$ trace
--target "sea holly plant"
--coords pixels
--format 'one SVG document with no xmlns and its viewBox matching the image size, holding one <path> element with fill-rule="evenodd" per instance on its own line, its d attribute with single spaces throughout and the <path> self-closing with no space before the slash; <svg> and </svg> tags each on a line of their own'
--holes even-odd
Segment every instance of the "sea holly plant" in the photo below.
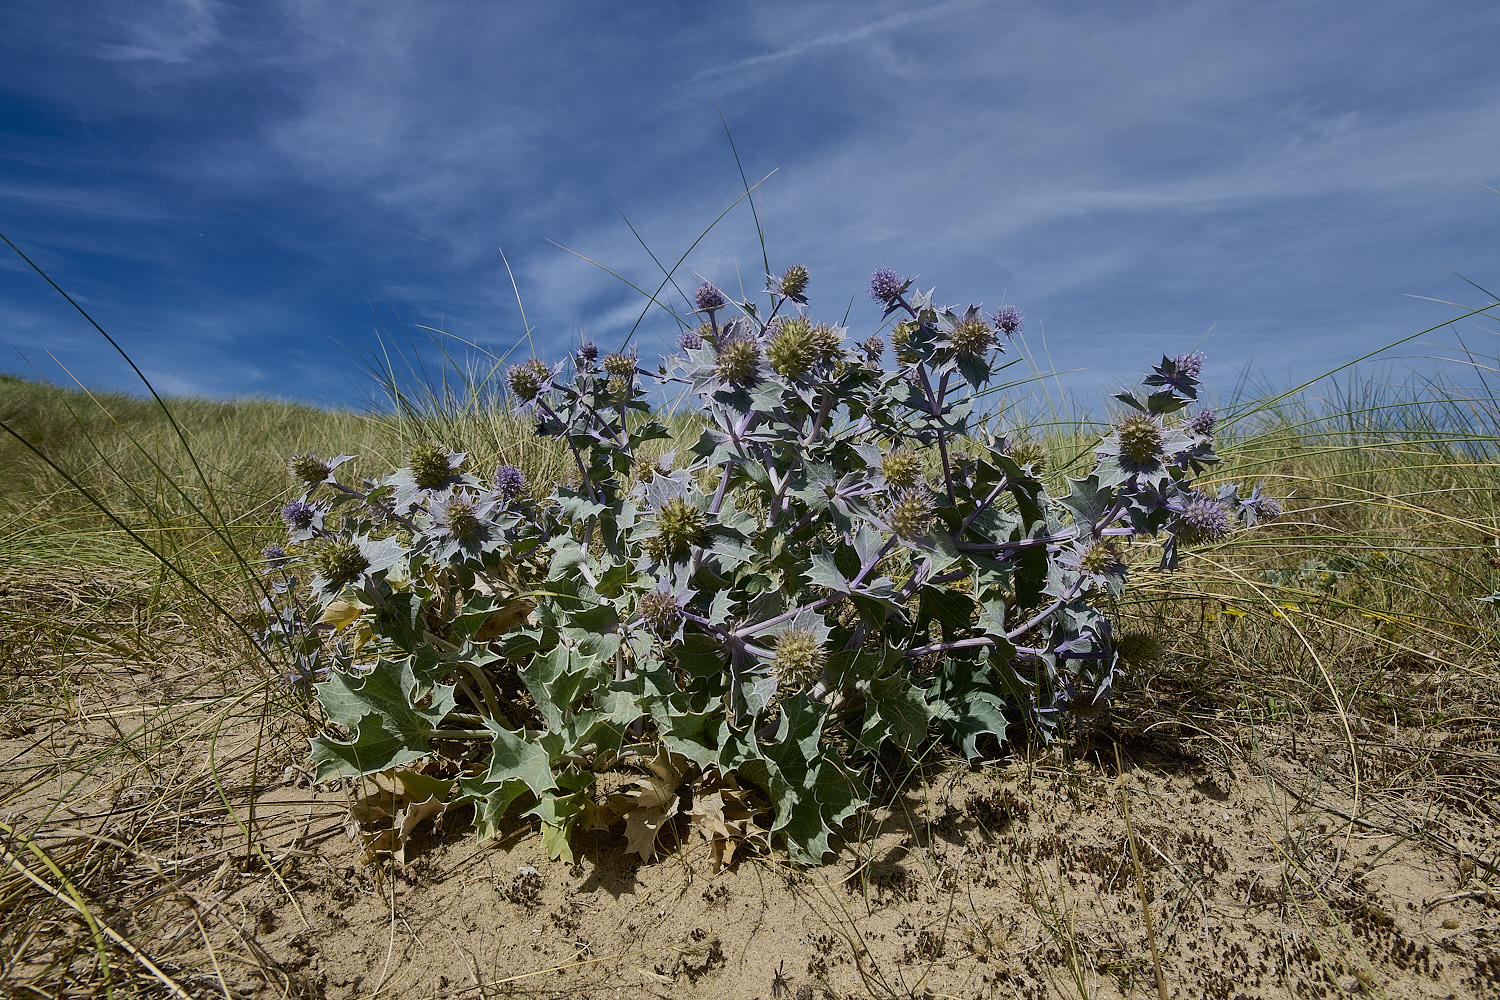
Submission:
<svg viewBox="0 0 1500 1000">
<path fill-rule="evenodd" d="M 1197 405 L 1202 356 L 1163 358 L 1137 391 L 1118 394 L 1125 412 L 1098 445 L 1095 467 L 1054 495 L 1042 481 L 1045 456 L 1031 442 L 994 435 L 982 399 L 1023 319 L 1015 307 L 949 309 L 890 270 L 875 271 L 869 291 L 885 311 L 895 363 L 878 334 L 852 345 L 848 330 L 809 316 L 805 266 L 768 279 L 769 304 L 735 303 L 708 282 L 698 289 L 675 356 L 652 372 L 633 354 L 584 346 L 560 365 L 528 360 L 505 374 L 511 401 L 566 447 L 572 475 L 539 499 L 514 467 L 481 475 L 439 443 L 417 442 L 404 469 L 354 486 L 336 473 L 344 461 L 296 455 L 288 468 L 305 489 L 283 510 L 290 538 L 275 558 L 308 567 L 310 584 L 282 587 L 267 605 L 267 634 L 328 674 L 314 689 L 327 723 L 311 744 L 318 780 L 376 775 L 472 804 L 478 836 L 494 835 L 506 813 L 537 817 L 550 855 L 569 859 L 575 830 L 617 828 L 645 859 L 677 838 L 703 837 L 721 864 L 745 841 L 780 842 L 795 859 L 817 863 L 868 796 L 865 775 L 881 756 L 910 754 L 935 733 L 971 759 L 1022 733 L 1053 739 L 1110 703 L 1121 666 L 1108 610 L 1153 536 L 1160 570 L 1174 568 L 1186 548 L 1219 542 L 1236 526 L 1274 517 L 1281 508 L 1258 490 L 1198 489 L 1195 478 L 1213 463 L 1214 411 Z M 664 453 L 671 434 L 646 401 L 661 382 L 695 393 L 701 436 Z"/>
</svg>

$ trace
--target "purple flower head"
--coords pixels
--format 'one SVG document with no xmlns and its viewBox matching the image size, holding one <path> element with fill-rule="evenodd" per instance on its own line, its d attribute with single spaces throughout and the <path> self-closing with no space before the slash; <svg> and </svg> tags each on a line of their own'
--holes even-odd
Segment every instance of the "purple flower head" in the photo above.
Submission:
<svg viewBox="0 0 1500 1000">
<path fill-rule="evenodd" d="M 1009 338 L 1013 338 L 1015 334 L 1019 332 L 1024 322 L 1024 316 L 1015 306 L 1004 306 L 996 312 L 993 319 L 995 326 Z"/>
<path fill-rule="evenodd" d="M 683 330 L 679 336 L 678 343 L 679 348 L 686 351 L 699 349 L 702 345 L 702 339 L 696 330 Z"/>
<path fill-rule="evenodd" d="M 861 344 L 866 356 L 866 360 L 872 364 L 878 364 L 885 350 L 885 342 L 877 335 L 873 335 Z"/>
<path fill-rule="evenodd" d="M 583 344 L 577 352 L 580 359 L 587 363 L 591 363 L 597 359 L 599 352 L 596 344 L 591 341 Z"/>
<path fill-rule="evenodd" d="M 1258 482 L 1252 489 L 1250 497 L 1240 502 L 1241 512 L 1248 524 L 1254 524 L 1260 521 L 1274 520 L 1285 512 L 1282 503 L 1274 498 L 1262 495 L 1261 490 L 1264 482 Z"/>
<path fill-rule="evenodd" d="M 727 301 L 722 293 L 712 283 L 704 281 L 696 291 L 694 300 L 697 311 L 711 313 L 726 306 Z"/>
<path fill-rule="evenodd" d="M 267 564 L 267 572 L 280 568 L 288 563 L 292 559 L 282 546 L 273 543 L 265 547 L 261 554 L 262 558 Z"/>
<path fill-rule="evenodd" d="M 870 296 L 876 301 L 888 307 L 894 304 L 902 293 L 905 284 L 897 273 L 888 268 L 881 268 L 873 272 L 870 281 Z"/>
<path fill-rule="evenodd" d="M 521 495 L 526 487 L 526 479 L 521 470 L 512 466 L 502 466 L 496 472 L 494 478 L 494 491 L 506 501 L 513 501 Z"/>
<path fill-rule="evenodd" d="M 1229 512 L 1217 501 L 1205 496 L 1194 496 L 1185 503 L 1169 528 L 1184 545 L 1194 545 L 1219 541 L 1228 535 L 1230 528 Z"/>
<path fill-rule="evenodd" d="M 1195 351 L 1189 353 L 1181 354 L 1172 359 L 1172 363 L 1176 372 L 1179 377 L 1185 377 L 1196 381 L 1200 378 L 1205 359 L 1204 355 Z"/>
<path fill-rule="evenodd" d="M 1209 437 L 1213 434 L 1217 418 L 1216 410 L 1212 408 L 1203 408 L 1194 413 L 1186 422 L 1185 426 L 1188 431 L 1198 437 Z"/>
<path fill-rule="evenodd" d="M 1282 503 L 1274 498 L 1261 496 L 1255 499 L 1253 503 L 1253 509 L 1258 519 L 1263 520 L 1270 520 L 1280 517 L 1284 511 Z"/>
<path fill-rule="evenodd" d="M 319 513 L 318 508 L 302 500 L 294 500 L 284 506 L 281 511 L 281 517 L 288 526 L 297 531 L 302 531 L 311 527 Z"/>
</svg>

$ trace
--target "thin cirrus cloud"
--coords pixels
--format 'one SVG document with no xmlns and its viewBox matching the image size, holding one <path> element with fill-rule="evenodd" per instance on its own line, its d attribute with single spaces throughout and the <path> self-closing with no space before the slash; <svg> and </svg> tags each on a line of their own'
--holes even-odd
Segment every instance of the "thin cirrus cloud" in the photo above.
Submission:
<svg viewBox="0 0 1500 1000">
<path fill-rule="evenodd" d="M 585 337 L 613 346 L 628 335 L 647 356 L 670 348 L 677 324 L 629 285 L 653 292 L 664 279 L 641 239 L 669 268 L 750 182 L 765 182 L 697 244 L 661 297 L 676 313 L 699 276 L 754 293 L 765 281 L 757 218 L 772 271 L 799 260 L 812 269 L 814 310 L 864 331 L 880 321 L 861 284 L 877 265 L 919 275 L 953 302 L 1018 303 L 1028 315 L 1027 342 L 1087 371 L 1067 383 L 1090 390 L 1132 379 L 1157 355 L 1202 347 L 1216 382 L 1254 365 L 1280 381 L 1324 369 L 1451 314 L 1414 296 L 1465 297 L 1445 267 L 1485 283 L 1496 200 L 1500 90 L 1489 67 L 1500 24 L 1489 5 L 1458 3 L 1441 20 L 1395 1 L 1347 5 L 1168 3 L 1139 7 L 1062 2 L 695 5 L 333 4 L 142 0 L 101 18 L 80 2 L 20 0 L 0 11 L 0 226 L 173 391 L 220 396 L 258 393 L 331 403 L 356 403 L 368 389 L 352 357 L 435 326 L 497 354 L 535 349 L 551 360 Z M 0 267 L 0 371 L 51 370 L 47 350 L 89 385 L 130 388 L 125 369 L 99 350 L 78 317 L 14 257 Z M 533 330 L 526 337 L 507 260 Z"/>
</svg>

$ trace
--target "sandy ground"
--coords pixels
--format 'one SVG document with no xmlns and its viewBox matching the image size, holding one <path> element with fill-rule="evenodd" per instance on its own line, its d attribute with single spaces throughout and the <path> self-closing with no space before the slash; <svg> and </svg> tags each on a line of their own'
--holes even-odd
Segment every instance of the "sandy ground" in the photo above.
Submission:
<svg viewBox="0 0 1500 1000">
<path fill-rule="evenodd" d="M 1137 705 L 1135 730 L 1095 732 L 1089 743 L 978 768 L 937 761 L 883 788 L 826 866 L 797 869 L 776 852 L 746 851 L 717 873 L 707 844 L 689 839 L 649 863 L 627 852 L 620 829 L 575 836 L 576 863 L 548 861 L 531 822 L 508 820 L 499 839 L 476 845 L 463 807 L 418 827 L 401 863 L 369 856 L 347 825 L 351 787 L 311 787 L 300 765 L 296 720 L 269 717 L 242 677 L 204 681 L 202 646 L 162 639 L 149 659 L 83 643 L 71 652 L 24 647 L 14 631 L 0 665 L 8 688 L 1 752 L 4 939 L 0 939 L 0 983 L 16 997 L 104 995 L 93 929 L 61 896 L 83 901 L 110 940 L 112 987 L 120 994 L 220 997 L 418 998 L 530 996 L 718 998 L 911 997 L 1156 997 L 1158 969 L 1168 997 L 1500 997 L 1500 836 L 1492 727 L 1398 731 L 1374 722 L 1202 733 Z"/>
</svg>

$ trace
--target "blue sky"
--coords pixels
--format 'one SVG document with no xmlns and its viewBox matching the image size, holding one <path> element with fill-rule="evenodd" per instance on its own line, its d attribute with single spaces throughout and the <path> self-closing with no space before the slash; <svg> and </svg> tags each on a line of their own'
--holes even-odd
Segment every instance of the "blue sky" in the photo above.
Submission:
<svg viewBox="0 0 1500 1000">
<path fill-rule="evenodd" d="M 779 2 L 288 2 L 7 0 L 0 8 L 0 228 L 88 309 L 165 392 L 358 403 L 370 388 L 353 357 L 377 346 L 376 331 L 433 326 L 503 353 L 525 333 L 499 247 L 509 256 L 540 354 L 552 361 L 582 337 L 613 347 L 640 316 L 641 296 L 553 240 L 653 289 L 661 276 L 621 214 L 660 257 L 674 259 L 743 190 L 717 104 L 752 182 L 775 170 L 755 194 L 773 269 L 805 262 L 815 318 L 848 321 L 861 339 L 880 319 L 862 284 L 881 265 L 916 275 L 952 305 L 1016 303 L 1027 315 L 1026 342 L 1089 391 L 1131 382 L 1158 356 L 1200 348 L 1221 388 L 1248 370 L 1277 383 L 1316 373 L 1457 313 L 1424 297 L 1478 304 L 1485 298 L 1444 268 L 1491 288 L 1500 283 L 1494 231 L 1500 218 L 1500 8 L 1492 3 L 1361 3 Z M 89 386 L 133 388 L 130 373 L 72 309 L 12 255 L 0 258 L 0 371 L 66 378 L 49 354 Z M 683 288 L 703 274 L 731 292 L 764 284 L 753 219 L 741 204 L 687 258 Z M 647 354 L 676 338 L 670 317 L 651 313 L 636 336 Z M 1494 334 L 1463 325 L 1464 339 L 1493 352 Z"/>
</svg>

